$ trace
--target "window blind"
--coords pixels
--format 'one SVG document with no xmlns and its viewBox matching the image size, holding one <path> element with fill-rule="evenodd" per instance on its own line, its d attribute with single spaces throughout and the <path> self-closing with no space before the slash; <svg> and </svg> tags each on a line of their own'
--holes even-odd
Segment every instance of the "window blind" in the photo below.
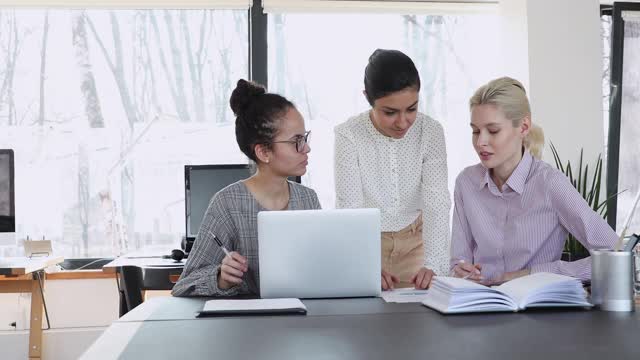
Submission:
<svg viewBox="0 0 640 360">
<path fill-rule="evenodd" d="M 0 0 L 0 8 L 59 8 L 116 9 L 186 9 L 231 9 L 246 10 L 251 6 L 252 0 L 150 0 L 95 0 L 91 1 L 81 0 Z"/>
<path fill-rule="evenodd" d="M 498 8 L 498 1 L 480 0 L 454 1 L 429 1 L 425 0 L 419 1 L 367 1 L 363 0 L 359 1 L 335 0 L 263 0 L 263 8 L 266 13 L 277 13 L 300 12 L 306 13 L 319 12 L 353 12 L 376 13 L 419 14 L 425 13 L 430 14 L 473 13 L 490 13 L 497 12 Z"/>
</svg>

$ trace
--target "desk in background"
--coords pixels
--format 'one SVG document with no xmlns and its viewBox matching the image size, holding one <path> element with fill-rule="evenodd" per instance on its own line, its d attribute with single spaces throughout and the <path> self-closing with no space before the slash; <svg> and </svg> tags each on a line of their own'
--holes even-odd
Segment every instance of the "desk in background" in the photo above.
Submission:
<svg viewBox="0 0 640 360">
<path fill-rule="evenodd" d="M 311 300 L 303 300 L 308 309 L 308 315 L 223 317 L 195 319 L 195 312 L 201 309 L 207 298 L 156 298 L 144 303 L 111 325 L 82 357 L 87 359 L 100 358 L 144 359 L 173 358 L 208 359 L 336 359 L 506 359 L 510 358 L 544 360 L 635 358 L 639 352 L 640 314 L 604 312 L 596 310 L 530 310 L 520 313 L 472 314 L 445 316 L 416 303 L 400 304 L 386 303 L 380 298 Z"/>
<path fill-rule="evenodd" d="M 178 263 L 171 259 L 162 258 L 172 251 L 162 247 L 152 247 L 127 254 L 119 257 L 104 265 L 102 269 L 104 273 L 111 274 L 117 274 L 120 300 L 120 316 L 122 316 L 135 307 L 142 303 L 144 296 L 143 294 L 145 290 L 170 290 L 178 279 L 182 272 L 186 259 Z"/>
<path fill-rule="evenodd" d="M 153 267 L 183 267 L 186 259 L 177 263 L 171 259 L 165 259 L 162 257 L 171 253 L 171 249 L 161 246 L 145 248 L 123 255 L 106 264 L 102 268 L 103 272 L 112 274 L 118 272 L 118 269 L 124 266 Z"/>
<path fill-rule="evenodd" d="M 49 266 L 61 263 L 64 257 L 36 257 L 32 258 L 20 257 L 14 258 L 4 258 L 0 259 L 0 293 L 31 293 L 31 299 L 29 341 L 29 359 L 40 359 L 42 355 L 42 323 L 43 307 L 45 307 L 43 291 L 45 284 L 45 276 L 44 269 Z"/>
</svg>

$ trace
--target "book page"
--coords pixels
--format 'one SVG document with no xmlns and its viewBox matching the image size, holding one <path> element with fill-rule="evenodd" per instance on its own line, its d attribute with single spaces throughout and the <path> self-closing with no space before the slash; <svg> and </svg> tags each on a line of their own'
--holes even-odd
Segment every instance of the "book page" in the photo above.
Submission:
<svg viewBox="0 0 640 360">
<path fill-rule="evenodd" d="M 275 310 L 296 309 L 306 309 L 305 305 L 297 298 L 279 298 L 277 299 L 252 299 L 230 300 L 212 300 L 206 301 L 202 311 L 206 312 L 245 311 Z"/>
<path fill-rule="evenodd" d="M 547 302 L 547 305 L 554 303 L 562 303 L 577 304 L 586 303 L 584 291 L 579 280 L 571 277 L 557 274 L 547 273 L 536 273 L 512 280 L 494 288 L 505 293 L 514 299 L 521 309 L 526 307 L 529 303 L 536 302 Z"/>
<path fill-rule="evenodd" d="M 449 289 L 474 289 L 486 291 L 490 291 L 492 289 L 486 286 L 466 279 L 455 277 L 450 277 L 438 276 L 437 279 L 439 284 L 445 285 Z"/>
<path fill-rule="evenodd" d="M 507 295 L 495 289 L 464 279 L 452 277 L 445 277 L 437 276 L 433 281 L 428 293 L 425 298 L 423 304 L 444 313 L 457 313 L 472 312 L 495 311 L 513 311 L 517 309 L 517 304 Z"/>
<path fill-rule="evenodd" d="M 429 290 L 418 290 L 414 288 L 398 288 L 400 289 L 386 290 L 382 292 L 381 297 L 388 303 L 403 303 L 422 302 L 427 294 Z"/>
</svg>

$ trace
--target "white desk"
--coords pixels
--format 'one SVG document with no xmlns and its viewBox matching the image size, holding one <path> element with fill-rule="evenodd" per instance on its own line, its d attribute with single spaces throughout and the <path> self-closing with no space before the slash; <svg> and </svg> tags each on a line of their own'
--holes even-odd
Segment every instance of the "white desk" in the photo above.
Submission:
<svg viewBox="0 0 640 360">
<path fill-rule="evenodd" d="M 29 359 L 40 359 L 42 355 L 42 319 L 44 302 L 44 298 L 43 294 L 45 277 L 44 268 L 63 262 L 63 257 L 53 257 L 41 257 L 31 258 L 21 257 L 0 259 L 0 293 L 31 293 L 31 298 L 29 344 Z"/>
<path fill-rule="evenodd" d="M 161 247 L 152 247 L 146 248 L 120 256 L 103 266 L 102 270 L 106 273 L 117 273 L 119 268 L 123 266 L 154 267 L 183 267 L 187 259 L 177 262 L 169 258 L 163 258 L 163 256 L 169 255 L 172 250 L 163 246 Z"/>
</svg>

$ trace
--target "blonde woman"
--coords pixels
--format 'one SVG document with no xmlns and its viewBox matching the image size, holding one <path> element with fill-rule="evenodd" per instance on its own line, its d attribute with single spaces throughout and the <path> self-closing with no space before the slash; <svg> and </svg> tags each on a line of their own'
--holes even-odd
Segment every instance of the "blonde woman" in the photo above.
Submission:
<svg viewBox="0 0 640 360">
<path fill-rule="evenodd" d="M 491 81 L 477 90 L 470 100 L 472 138 L 474 148 L 480 159 L 480 163 L 463 170 L 457 178 L 454 191 L 454 213 L 452 221 L 452 244 L 450 266 L 454 275 L 489 284 L 499 283 L 535 272 L 549 272 L 572 276 L 583 280 L 590 279 L 590 258 L 569 262 L 560 260 L 567 233 L 573 234 L 587 249 L 612 247 L 617 239 L 616 234 L 602 218 L 591 209 L 564 174 L 534 156 L 528 147 L 535 148 L 542 138 L 541 129 L 532 125 L 530 106 L 523 85 L 515 79 L 503 77 Z"/>
</svg>

